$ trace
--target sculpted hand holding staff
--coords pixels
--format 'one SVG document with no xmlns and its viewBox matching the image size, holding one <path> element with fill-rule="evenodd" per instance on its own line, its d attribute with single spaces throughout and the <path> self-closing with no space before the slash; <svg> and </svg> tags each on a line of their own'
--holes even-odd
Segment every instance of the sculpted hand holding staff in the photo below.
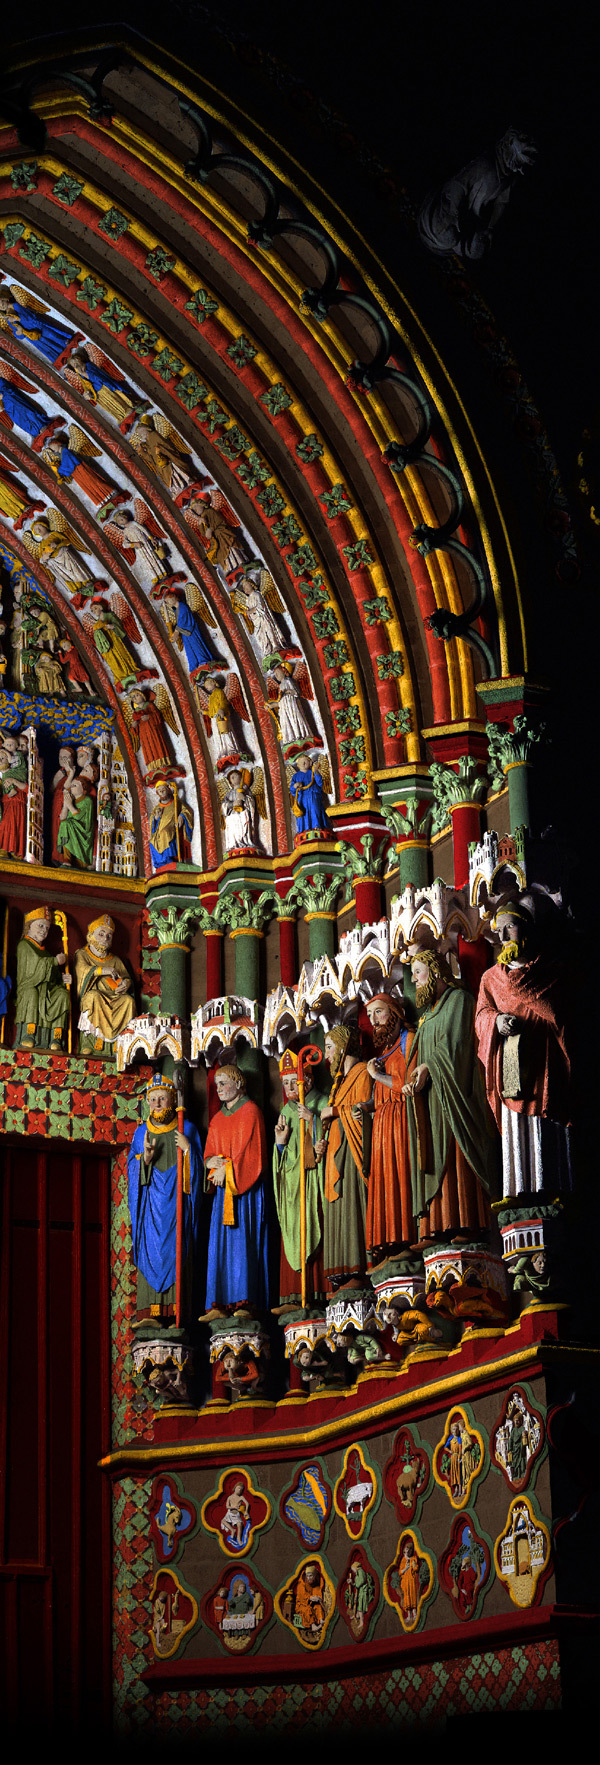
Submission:
<svg viewBox="0 0 600 1765">
<path fill-rule="evenodd" d="M 273 1157 L 273 1179 L 275 1198 L 282 1237 L 280 1271 L 280 1304 L 285 1307 L 318 1303 L 325 1299 L 322 1240 L 323 1228 L 323 1156 L 326 1145 L 322 1125 L 322 1113 L 326 1099 L 313 1089 L 310 1067 L 305 1072 L 301 1055 L 320 1054 L 317 1049 L 305 1048 L 299 1054 L 287 1049 L 279 1064 L 285 1100 L 275 1127 L 275 1145 Z"/>
<path fill-rule="evenodd" d="M 64 952 L 54 957 L 43 949 L 53 920 L 49 906 L 45 905 L 25 913 L 23 935 L 17 947 L 17 973 L 15 1006 L 16 1028 L 16 1045 L 24 1048 L 51 1047 L 55 1050 L 62 1048 L 63 1036 L 69 1015 L 69 992 L 70 978 L 67 968 L 67 958 Z"/>
</svg>

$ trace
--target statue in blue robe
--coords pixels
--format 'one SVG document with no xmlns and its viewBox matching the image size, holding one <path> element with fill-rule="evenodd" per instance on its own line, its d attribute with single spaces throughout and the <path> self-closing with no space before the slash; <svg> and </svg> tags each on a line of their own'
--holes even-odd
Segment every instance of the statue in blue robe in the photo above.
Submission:
<svg viewBox="0 0 600 1765">
<path fill-rule="evenodd" d="M 293 813 L 296 824 L 296 834 L 307 833 L 316 829 L 328 831 L 328 825 L 326 815 L 326 799 L 323 778 L 314 761 L 307 755 L 301 755 L 298 759 L 296 768 L 289 782 Z"/>
<path fill-rule="evenodd" d="M 203 636 L 198 620 L 183 596 L 167 595 L 163 602 L 164 613 L 171 639 L 179 650 L 183 650 L 191 678 L 199 668 L 215 662 L 214 654 Z"/>
<path fill-rule="evenodd" d="M 0 307 L 8 328 L 18 342 L 25 341 L 31 344 L 53 365 L 73 338 L 73 333 L 55 321 L 50 315 L 35 311 L 17 301 L 8 291 L 1 291 L 0 296 Z"/>
<path fill-rule="evenodd" d="M 47 414 L 41 407 L 37 407 L 27 396 L 0 374 L 0 404 L 12 424 L 16 427 L 23 430 L 33 441 L 47 428 L 50 420 Z"/>
<path fill-rule="evenodd" d="M 174 1087 L 159 1075 L 148 1085 L 149 1119 L 137 1128 L 132 1139 L 128 1160 L 128 1193 L 132 1235 L 132 1255 L 137 1271 L 137 1319 L 155 1318 L 158 1324 L 172 1322 L 175 1308 L 176 1288 L 177 1155 L 179 1144 L 183 1154 L 183 1239 L 184 1253 L 183 1284 L 188 1306 L 197 1244 L 201 1200 L 203 1191 L 203 1164 L 201 1143 L 197 1128 L 186 1118 L 182 1137 L 178 1134 Z"/>
</svg>

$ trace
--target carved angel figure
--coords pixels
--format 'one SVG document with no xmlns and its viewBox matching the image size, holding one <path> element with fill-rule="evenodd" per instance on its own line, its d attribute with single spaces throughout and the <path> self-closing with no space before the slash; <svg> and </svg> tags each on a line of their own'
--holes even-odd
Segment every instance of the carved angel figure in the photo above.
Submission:
<svg viewBox="0 0 600 1765">
<path fill-rule="evenodd" d="M 169 569 L 168 549 L 164 535 L 147 506 L 140 498 L 134 498 L 134 517 L 126 510 L 120 509 L 105 522 L 104 530 L 112 541 L 121 551 L 127 562 L 144 576 L 150 576 L 152 585 L 161 580 Z"/>
<path fill-rule="evenodd" d="M 0 423 L 6 428 L 14 427 L 23 431 L 28 435 L 34 451 L 40 451 L 44 438 L 62 426 L 62 419 L 58 417 L 53 419 L 49 417 L 47 412 L 29 396 L 34 390 L 24 379 L 4 362 L 0 374 Z"/>
<path fill-rule="evenodd" d="M 179 734 L 179 728 L 170 696 L 163 683 L 158 683 L 150 694 L 138 688 L 129 692 L 123 699 L 123 711 L 130 730 L 134 752 L 141 750 L 148 778 L 158 770 L 162 770 L 170 765 L 164 726 L 168 725 L 175 734 Z"/>
<path fill-rule="evenodd" d="M 252 559 L 240 522 L 221 491 L 214 485 L 202 490 L 195 485 L 179 500 L 184 512 L 184 518 L 203 545 L 211 564 L 220 570 L 225 578 L 242 569 Z"/>
<path fill-rule="evenodd" d="M 78 425 L 71 424 L 68 431 L 68 438 L 64 433 L 54 434 L 42 447 L 42 457 L 59 480 L 69 483 L 75 483 L 97 509 L 110 500 L 113 506 L 128 499 L 125 492 L 112 483 L 102 469 L 91 463 L 101 457 L 101 452 Z"/>
<path fill-rule="evenodd" d="M 198 670 L 213 662 L 215 658 L 200 628 L 199 619 L 213 628 L 216 622 L 208 606 L 195 582 L 189 581 L 179 593 L 167 592 L 161 600 L 161 612 L 171 641 L 176 649 L 184 654 L 192 682 Z"/>
<path fill-rule="evenodd" d="M 148 408 L 147 403 L 125 380 L 97 346 L 88 341 L 85 347 L 74 350 L 62 371 L 65 378 L 86 401 L 96 404 L 116 421 L 122 433 L 126 432 L 140 413 Z"/>
<path fill-rule="evenodd" d="M 0 288 L 0 329 L 11 332 L 17 341 L 32 345 L 39 354 L 55 366 L 66 349 L 74 340 L 74 333 L 57 323 L 49 314 L 49 309 L 36 299 L 28 290 L 15 285 L 7 288 Z"/>
<path fill-rule="evenodd" d="M 274 615 L 284 616 L 285 610 L 274 581 L 269 571 L 261 567 L 257 572 L 247 573 L 237 580 L 231 591 L 231 603 L 234 610 L 243 621 L 250 634 L 254 636 L 261 658 L 279 652 L 282 642 L 282 634 Z"/>
<path fill-rule="evenodd" d="M 47 569 L 63 592 L 73 595 L 78 594 L 88 596 L 94 593 L 95 580 L 82 558 L 81 553 L 89 554 L 89 547 L 71 528 L 61 511 L 48 507 L 43 517 L 36 517 L 28 530 L 23 533 L 24 542 L 35 562 Z"/>
<path fill-rule="evenodd" d="M 116 595 L 111 607 L 101 596 L 94 596 L 83 619 L 83 623 L 105 665 L 112 674 L 116 684 L 129 683 L 136 679 L 141 670 L 138 663 L 125 643 L 125 637 L 136 643 L 141 642 L 141 634 L 129 607 L 122 595 Z"/>
<path fill-rule="evenodd" d="M 173 497 L 177 498 L 199 477 L 188 449 L 161 412 L 144 413 L 138 420 L 131 438 L 131 444 L 144 463 L 155 475 Z"/>
<path fill-rule="evenodd" d="M 309 672 L 304 657 L 297 660 L 280 661 L 269 671 L 267 679 L 268 699 L 268 708 L 274 716 L 280 741 L 284 751 L 293 748 L 321 745 L 319 739 L 314 733 L 302 703 L 302 699 L 312 699 L 313 695 Z"/>
<path fill-rule="evenodd" d="M 295 819 L 295 835 L 306 834 L 316 829 L 329 830 L 326 814 L 326 800 L 331 792 L 331 779 L 327 760 L 324 755 L 317 761 L 314 756 L 302 752 L 296 760 L 288 761 L 286 769 L 290 791 L 292 811 Z"/>
<path fill-rule="evenodd" d="M 240 748 L 231 725 L 231 708 L 244 723 L 250 721 L 238 677 L 232 673 L 221 675 L 205 672 L 202 679 L 198 678 L 196 684 L 198 702 L 204 717 L 206 732 L 211 739 L 218 770 L 222 770 L 223 765 L 231 756 L 240 757 Z"/>
<path fill-rule="evenodd" d="M 258 850 L 256 831 L 256 818 L 265 819 L 267 814 L 264 790 L 264 776 L 261 767 L 248 768 L 235 768 L 228 773 L 227 778 L 220 781 L 218 787 L 221 804 L 221 824 L 224 831 L 224 843 L 226 851 L 247 850 Z"/>
<path fill-rule="evenodd" d="M 44 509 L 45 505 L 42 501 L 34 500 L 27 486 L 18 479 L 15 467 L 4 456 L 0 455 L 0 514 L 13 523 L 16 530 L 20 530 L 26 520 L 30 519 L 36 512 Z"/>
</svg>

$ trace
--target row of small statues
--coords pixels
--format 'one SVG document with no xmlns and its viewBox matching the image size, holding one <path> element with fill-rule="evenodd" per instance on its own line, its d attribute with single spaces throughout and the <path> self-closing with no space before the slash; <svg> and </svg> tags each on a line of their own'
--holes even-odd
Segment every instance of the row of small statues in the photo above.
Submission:
<svg viewBox="0 0 600 1765">
<path fill-rule="evenodd" d="M 169 1325 L 175 1315 L 177 1155 L 183 1160 L 184 1250 L 189 1272 L 199 1261 L 200 1237 L 207 1233 L 207 1281 L 203 1316 L 212 1323 L 236 1313 L 262 1314 L 272 1302 L 269 1277 L 270 1205 L 268 1163 L 281 1237 L 278 1312 L 323 1305 L 333 1296 L 364 1286 L 366 1275 L 391 1257 L 402 1258 L 440 1239 L 489 1240 L 494 1197 L 552 1193 L 571 1184 L 567 1053 L 558 974 L 549 955 L 533 947 L 534 926 L 526 907 L 513 903 L 498 911 L 499 959 L 482 977 L 477 1003 L 435 947 L 416 949 L 411 963 L 419 1017 L 416 1031 L 408 1027 L 402 1000 L 386 990 L 366 1001 L 375 1054 L 365 1059 L 357 1023 L 332 1024 L 325 1037 L 325 1061 L 311 1067 L 290 1047 L 279 1061 L 283 1095 L 269 1161 L 263 1113 L 247 1095 L 244 1075 L 227 1054 L 213 1076 L 220 1107 L 210 1120 L 204 1150 L 196 1127 L 187 1119 L 178 1127 L 173 1086 L 161 1076 L 150 1081 L 148 1121 L 135 1131 L 129 1157 L 129 1187 L 133 1256 L 138 1273 L 138 1321 Z M 435 1316 L 442 1332 L 448 1301 L 440 1296 Z M 205 1225 L 203 1194 L 211 1196 L 210 1221 Z M 301 1236 L 305 1252 L 305 1281 L 302 1277 Z M 329 1073 L 327 1093 L 320 1076 Z"/>
</svg>

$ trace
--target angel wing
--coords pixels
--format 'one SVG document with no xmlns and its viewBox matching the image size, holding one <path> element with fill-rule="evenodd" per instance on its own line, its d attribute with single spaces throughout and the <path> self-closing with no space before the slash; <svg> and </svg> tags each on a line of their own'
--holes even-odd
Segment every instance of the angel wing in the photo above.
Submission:
<svg viewBox="0 0 600 1765">
<path fill-rule="evenodd" d="M 285 761 L 285 770 L 288 787 L 291 787 L 291 782 L 294 772 L 296 769 L 296 760 L 294 757 L 293 759 Z"/>
<path fill-rule="evenodd" d="M 24 392 L 25 394 L 35 395 L 37 388 L 25 380 L 10 367 L 7 362 L 3 362 L 0 374 L 0 392 L 3 383 L 12 386 L 15 390 Z"/>
<path fill-rule="evenodd" d="M 246 722 L 250 720 L 247 708 L 243 697 L 240 683 L 238 677 L 232 673 L 228 673 L 225 678 L 224 688 L 225 694 L 234 711 L 238 714 L 242 721 Z"/>
<path fill-rule="evenodd" d="M 317 766 L 322 778 L 324 791 L 326 795 L 331 795 L 333 790 L 331 774 L 327 756 L 323 754 L 317 762 Z"/>
<path fill-rule="evenodd" d="M 158 411 L 153 414 L 153 422 L 155 430 L 163 439 L 167 441 L 183 456 L 189 456 L 189 449 L 172 427 L 165 415 Z"/>
<path fill-rule="evenodd" d="M 153 696 L 155 704 L 160 714 L 164 720 L 176 735 L 179 734 L 179 726 L 176 719 L 171 699 L 165 686 L 161 682 L 153 689 Z"/>
<path fill-rule="evenodd" d="M 244 622 L 247 629 L 251 635 L 254 630 L 254 623 L 247 610 L 246 599 L 246 594 L 240 594 L 234 586 L 230 591 L 231 597 L 231 604 L 234 611 Z"/>
<path fill-rule="evenodd" d="M 116 380 L 125 385 L 127 385 L 116 366 L 100 349 L 96 344 L 89 340 L 86 340 L 85 349 L 88 358 L 98 367 L 108 373 Z"/>
<path fill-rule="evenodd" d="M 28 289 L 20 287 L 16 285 L 12 285 L 8 290 L 11 299 L 26 308 L 34 314 L 40 316 L 44 316 L 48 314 L 49 308 L 40 302 L 32 295 Z"/>
<path fill-rule="evenodd" d="M 108 521 L 103 524 L 103 530 L 117 549 L 121 551 L 127 561 L 131 564 L 135 562 L 135 549 L 125 540 L 123 529 L 112 521 Z"/>
<path fill-rule="evenodd" d="M 68 448 L 80 457 L 101 458 L 101 450 L 95 447 L 89 437 L 76 424 L 71 424 L 68 431 Z"/>
<path fill-rule="evenodd" d="M 201 685 L 197 677 L 195 684 L 196 695 L 198 703 L 203 719 L 206 736 L 210 738 L 212 731 L 212 722 L 208 712 L 209 697 Z"/>
<path fill-rule="evenodd" d="M 259 817 L 263 820 L 267 819 L 267 808 L 265 794 L 264 774 L 261 767 L 256 767 L 254 771 L 251 789 L 254 796 Z"/>
<path fill-rule="evenodd" d="M 22 537 L 25 545 L 36 563 L 39 564 L 42 557 L 41 544 L 35 540 L 30 531 L 27 530 L 23 532 Z"/>
<path fill-rule="evenodd" d="M 132 707 L 128 698 L 124 696 L 121 701 L 123 715 L 129 730 L 132 745 L 134 753 L 137 753 L 139 748 L 139 737 L 133 719 Z M 86 623 L 84 618 L 84 624 Z"/>
<path fill-rule="evenodd" d="M 114 596 L 111 606 L 111 610 L 120 620 L 127 635 L 133 642 L 138 643 L 142 642 L 142 636 L 129 605 L 124 596 L 119 593 Z"/>
<path fill-rule="evenodd" d="M 191 612 L 197 613 L 201 620 L 210 627 L 216 628 L 216 621 L 197 584 L 192 581 L 185 583 L 184 591 L 186 602 Z"/>
<path fill-rule="evenodd" d="M 220 809 L 220 820 L 221 828 L 224 832 L 226 824 L 223 806 L 224 800 L 228 790 L 228 782 L 226 777 L 221 777 L 216 780 Z"/>
<path fill-rule="evenodd" d="M 306 663 L 302 656 L 298 661 L 293 664 L 292 671 L 292 676 L 299 688 L 302 697 L 312 700 L 313 696 L 312 684 Z"/>
<path fill-rule="evenodd" d="M 90 548 L 72 529 L 62 511 L 50 506 L 44 513 L 44 519 L 48 521 L 51 531 L 60 534 L 66 544 L 78 551 L 88 553 Z"/>
<path fill-rule="evenodd" d="M 285 614 L 285 609 L 275 583 L 269 571 L 265 569 L 261 569 L 256 579 L 259 590 L 270 609 L 276 614 Z"/>
<path fill-rule="evenodd" d="M 135 520 L 142 526 L 154 537 L 161 540 L 165 539 L 164 531 L 157 524 L 151 512 L 142 499 L 135 497 L 133 503 Z"/>
<path fill-rule="evenodd" d="M 212 507 L 222 515 L 225 521 L 235 529 L 239 529 L 241 525 L 239 519 L 234 512 L 222 492 L 216 486 L 212 486 L 209 493 L 209 500 Z"/>
<path fill-rule="evenodd" d="M 83 626 L 87 633 L 88 637 L 94 642 L 95 625 L 93 620 L 88 613 L 83 613 L 81 621 Z"/>
</svg>

